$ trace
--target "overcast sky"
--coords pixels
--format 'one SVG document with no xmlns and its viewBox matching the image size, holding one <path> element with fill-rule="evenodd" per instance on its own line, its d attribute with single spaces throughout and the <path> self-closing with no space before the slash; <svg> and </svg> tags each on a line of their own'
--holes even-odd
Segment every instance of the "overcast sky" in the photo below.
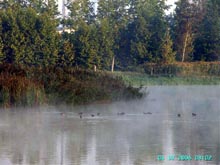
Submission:
<svg viewBox="0 0 220 165">
<path fill-rule="evenodd" d="M 175 7 L 174 4 L 177 0 L 167 0 L 167 4 L 170 5 L 174 5 L 170 8 L 170 12 L 172 12 L 173 11 Z"/>
</svg>

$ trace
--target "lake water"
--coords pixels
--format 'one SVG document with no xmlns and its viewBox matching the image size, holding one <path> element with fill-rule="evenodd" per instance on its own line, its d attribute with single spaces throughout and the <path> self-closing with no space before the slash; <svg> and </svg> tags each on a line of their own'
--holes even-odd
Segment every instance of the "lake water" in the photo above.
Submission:
<svg viewBox="0 0 220 165">
<path fill-rule="evenodd" d="M 49 165 L 138 165 L 165 164 L 220 164 L 220 86 L 155 86 L 147 88 L 148 96 L 142 100 L 109 104 L 92 105 L 73 107 L 73 108 L 62 106 L 58 108 L 54 107 L 44 107 L 36 109 L 16 110 L 8 110 L 0 112 L 0 165 L 24 164 Z M 200 155 L 203 160 L 195 160 L 195 155 Z M 170 155 L 175 155 L 174 160 L 167 160 Z M 83 112 L 82 119 L 77 113 Z M 181 158 L 191 159 L 193 160 L 177 160 Z M 117 115 L 122 112 L 126 115 Z M 184 157 L 179 157 L 182 155 L 189 155 Z M 153 114 L 143 114 L 149 112 Z M 197 116 L 192 116 L 193 112 Z M 157 160 L 163 158 L 164 155 L 164 160 Z M 99 117 L 96 113 L 100 113 Z M 62 110 L 65 113 L 61 114 Z"/>
</svg>

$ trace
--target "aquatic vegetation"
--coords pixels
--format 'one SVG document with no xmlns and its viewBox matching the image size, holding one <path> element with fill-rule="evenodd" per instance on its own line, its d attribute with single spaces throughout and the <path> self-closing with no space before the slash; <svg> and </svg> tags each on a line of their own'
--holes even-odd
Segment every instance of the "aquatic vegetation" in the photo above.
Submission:
<svg viewBox="0 0 220 165">
<path fill-rule="evenodd" d="M 115 77 L 105 72 L 96 72 L 88 70 L 79 69 L 75 68 L 69 68 L 65 67 L 63 68 L 54 66 L 41 68 L 35 67 L 26 67 L 17 65 L 1 64 L 0 67 L 0 105 L 4 107 L 17 106 L 30 106 L 39 105 L 44 103 L 51 104 L 70 104 L 74 105 L 79 104 L 85 104 L 104 100 L 108 101 L 112 101 L 126 99 L 132 99 L 141 98 L 144 94 L 140 92 L 140 88 L 135 88 L 131 86 L 125 84 L 121 77 Z"/>
<path fill-rule="evenodd" d="M 0 106 L 6 107 L 15 106 L 24 106 L 26 105 L 31 106 L 43 104 L 44 103 L 46 99 L 44 91 L 43 84 L 40 83 L 32 80 L 27 77 L 27 73 L 25 69 L 20 66 L 5 64 L 1 64 L 0 67 Z"/>
</svg>

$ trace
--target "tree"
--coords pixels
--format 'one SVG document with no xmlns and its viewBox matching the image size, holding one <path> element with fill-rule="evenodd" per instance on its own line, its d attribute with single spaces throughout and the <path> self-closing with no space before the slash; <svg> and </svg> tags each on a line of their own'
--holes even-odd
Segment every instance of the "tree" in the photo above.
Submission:
<svg viewBox="0 0 220 165">
<path fill-rule="evenodd" d="M 132 55 L 134 59 L 134 64 L 140 64 L 145 62 L 146 61 L 151 61 L 152 57 L 152 55 L 148 53 L 148 49 L 149 45 L 150 35 L 151 35 L 147 27 L 148 27 L 147 21 L 142 17 L 138 17 L 128 28 L 128 30 L 131 36 L 130 45 L 130 52 Z"/>
<path fill-rule="evenodd" d="M 73 44 L 75 48 L 75 64 L 84 68 L 87 68 L 92 69 L 94 66 L 95 65 L 99 67 L 100 65 L 100 59 L 98 50 L 99 48 L 98 40 L 97 35 L 97 30 L 95 26 L 96 25 L 88 25 L 87 23 L 83 22 L 82 21 L 79 27 L 75 33 L 69 34 L 70 42 L 73 43 Z"/>
<path fill-rule="evenodd" d="M 162 62 L 165 63 L 169 63 L 167 64 L 175 62 L 175 58 L 176 52 L 173 51 L 173 43 L 170 36 L 169 31 L 168 29 L 163 40 L 161 48 Z"/>
<path fill-rule="evenodd" d="M 97 29 L 99 33 L 97 33 L 98 42 L 99 44 L 99 48 L 98 53 L 101 58 L 100 63 L 101 61 L 101 68 L 108 70 L 110 69 L 112 62 L 112 61 L 114 57 L 114 50 L 115 38 L 119 36 L 114 36 L 112 28 L 110 23 L 108 19 L 107 18 L 103 18 L 97 28 Z"/>
<path fill-rule="evenodd" d="M 1 27 L 1 38 L 3 46 L 2 51 L 2 52 L 4 55 L 3 61 L 6 62 L 12 63 L 17 62 L 21 60 L 23 56 L 24 48 L 23 41 L 24 43 L 24 35 L 19 32 L 19 28 L 16 22 L 15 13 L 17 14 L 18 13 L 18 9 L 17 11 L 13 11 L 10 7 L 7 11 L 1 11 L 0 17 Z"/>
<path fill-rule="evenodd" d="M 59 14 L 58 9 L 58 4 L 56 0 L 48 0 L 43 4 L 46 4 L 42 7 L 41 11 L 42 9 L 41 13 L 47 13 L 47 15 L 56 20 L 56 18 Z M 38 0 L 37 0 L 38 2 L 40 1 Z"/>
<path fill-rule="evenodd" d="M 72 28 L 76 30 L 78 29 L 82 22 L 84 22 L 88 24 L 90 24 L 94 23 L 95 19 L 94 4 L 94 3 L 89 0 L 73 0 L 75 1 L 69 0 L 67 6 L 67 7 L 70 11 L 70 15 L 69 16 L 70 18 L 65 21 L 69 24 L 66 25 L 71 27 L 69 28 Z"/>
<path fill-rule="evenodd" d="M 197 60 L 212 61 L 216 61 L 220 59 L 220 11 L 220 5 L 219 1 L 213 0 L 208 0 L 206 4 L 205 11 L 205 15 L 201 23 L 200 24 L 199 29 L 195 41 L 195 50 L 194 59 Z"/>
<path fill-rule="evenodd" d="M 195 15 L 194 10 L 192 3 L 189 2 L 189 0 L 180 0 L 175 4 L 177 5 L 174 18 L 176 23 L 175 28 L 175 47 L 177 51 L 178 61 L 179 59 L 182 63 L 183 62 L 187 60 L 190 62 L 193 51 L 193 27 L 193 23 L 195 19 Z"/>
<path fill-rule="evenodd" d="M 3 49 L 3 45 L 1 37 L 0 36 L 0 64 L 2 62 L 4 58 Z M 0 35 L 1 36 L 1 33 Z"/>
<path fill-rule="evenodd" d="M 73 44 L 71 44 L 68 40 L 62 39 L 60 39 L 59 47 L 58 60 L 57 65 L 62 66 L 66 66 L 70 67 L 74 66 L 75 62 L 75 54 Z"/>
<path fill-rule="evenodd" d="M 47 1 L 41 0 L 2 0 L 0 3 L 0 9 L 5 9 L 12 8 L 16 9 L 16 7 L 23 8 L 27 8 L 29 7 L 33 9 L 39 14 L 47 13 L 51 18 L 56 19 L 56 15 L 57 17 L 59 14 L 58 9 L 58 5 L 56 0 L 45 0 Z"/>
<path fill-rule="evenodd" d="M 112 25 L 112 27 L 117 27 L 124 26 L 127 24 L 128 18 L 128 12 L 129 0 L 100 0 L 98 1 L 97 18 L 100 20 L 108 18 L 110 25 Z"/>
<path fill-rule="evenodd" d="M 167 25 L 166 23 L 164 10 L 166 9 L 165 1 L 152 0 L 154 1 L 144 0 L 146 1 L 132 1 L 131 5 L 132 7 L 130 11 L 132 16 L 133 21 L 129 24 L 128 29 L 131 36 L 130 47 L 130 52 L 132 55 L 134 59 L 135 63 L 140 64 L 146 62 L 146 61 L 151 62 L 155 62 L 159 61 L 161 57 L 160 53 L 160 49 L 162 42 L 162 40 L 166 31 L 166 27 Z"/>
<path fill-rule="evenodd" d="M 109 41 L 108 41 L 103 37 L 102 36 L 102 41 L 106 42 L 107 45 L 110 46 L 109 48 L 105 47 L 105 50 L 101 48 L 104 53 L 105 58 L 104 63 L 106 64 L 105 68 L 107 68 L 111 66 L 111 70 L 114 71 L 115 59 L 118 59 L 120 48 L 120 31 L 126 27 L 128 22 L 128 11 L 129 1 L 127 0 L 100 0 L 98 3 L 97 18 L 100 23 L 100 28 L 102 29 L 102 33 L 104 36 L 108 36 Z M 109 63 L 109 59 L 111 59 L 111 64 Z M 105 28 L 106 32 L 103 31 Z M 109 52 L 109 54 L 105 53 Z"/>
<path fill-rule="evenodd" d="M 28 6 L 24 7 L 19 4 L 14 4 L 0 11 L 1 35 L 2 42 L 3 46 L 2 50 L 4 57 L 2 60 L 9 63 L 17 63 L 31 65 L 53 65 L 57 62 L 58 46 L 58 35 L 56 32 L 56 21 L 50 18 L 52 17 L 46 13 L 39 14 L 32 8 Z M 16 10 L 13 9 L 16 5 Z"/>
</svg>

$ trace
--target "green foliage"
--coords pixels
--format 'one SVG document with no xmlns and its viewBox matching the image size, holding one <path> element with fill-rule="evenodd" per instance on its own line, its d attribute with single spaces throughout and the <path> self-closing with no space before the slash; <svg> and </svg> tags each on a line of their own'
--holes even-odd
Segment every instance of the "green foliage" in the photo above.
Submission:
<svg viewBox="0 0 220 165">
<path fill-rule="evenodd" d="M 105 0 L 101 0 L 98 2 L 97 17 L 99 24 L 98 28 L 101 33 L 97 36 L 100 38 L 99 43 L 101 44 L 100 49 L 101 56 L 102 58 L 101 62 L 102 68 L 107 69 L 109 70 L 112 63 L 113 58 L 119 60 L 117 59 L 120 59 L 121 52 L 120 50 L 122 46 L 121 45 L 121 34 L 125 29 L 129 20 L 128 10 L 127 10 L 129 2 L 128 0 L 115 0 L 111 1 Z M 118 60 L 117 62 L 115 63 L 119 64 Z"/>
<path fill-rule="evenodd" d="M 10 8 L 12 9 L 23 8 L 32 8 L 36 13 L 41 14 L 45 14 L 50 15 L 51 18 L 55 19 L 55 15 L 56 16 L 59 14 L 58 9 L 58 5 L 56 0 L 49 0 L 45 1 L 41 0 L 2 0 L 0 3 L 0 9 L 6 10 Z"/>
<path fill-rule="evenodd" d="M 97 32 L 95 27 L 91 25 L 87 25 L 86 23 L 82 22 L 80 26 L 76 32 L 72 35 L 74 44 L 76 49 L 76 65 L 79 65 L 80 67 L 92 69 L 94 65 L 100 66 L 100 60 L 98 56 L 98 47 L 97 38 L 96 36 Z"/>
<path fill-rule="evenodd" d="M 173 51 L 173 43 L 170 36 L 169 31 L 168 29 L 165 35 L 164 39 L 162 43 L 161 49 L 162 61 L 160 62 L 167 63 L 171 63 L 175 62 L 175 56 L 176 52 Z"/>
<path fill-rule="evenodd" d="M 143 17 L 138 17 L 129 27 L 129 31 L 131 34 L 131 38 L 132 38 L 130 42 L 131 42 L 130 49 L 130 53 L 132 54 L 139 64 L 142 63 L 147 60 L 149 61 L 152 59 L 152 55 L 149 53 L 148 52 L 148 48 L 149 44 L 148 44 L 150 37 L 150 33 L 147 27 L 148 25 L 146 21 Z"/>
<path fill-rule="evenodd" d="M 3 45 L 1 37 L 0 36 L 0 63 L 2 63 L 3 58 L 4 60 L 3 49 Z M 1 33 L 0 35 L 1 36 Z"/>
<path fill-rule="evenodd" d="M 177 2 L 177 6 L 175 12 L 175 18 L 174 16 L 175 22 L 175 46 L 177 53 L 177 58 L 178 60 L 183 62 L 186 61 L 191 61 L 192 55 L 193 49 L 194 51 L 193 42 L 194 38 L 193 37 L 193 27 L 195 22 L 194 22 L 196 18 L 195 11 L 194 13 L 195 9 L 193 3 L 189 2 L 189 0 L 180 0 Z"/>
<path fill-rule="evenodd" d="M 76 30 L 79 28 L 82 23 L 83 22 L 89 24 L 93 23 L 95 18 L 94 7 L 94 3 L 89 1 L 90 0 L 75 0 L 73 1 L 69 0 L 68 3 L 67 7 L 70 11 L 70 17 L 66 22 L 68 27 L 70 27 Z"/>
<path fill-rule="evenodd" d="M 156 1 L 158 0 L 151 1 L 147 1 L 147 0 L 143 2 L 142 1 L 138 1 L 133 3 L 133 10 L 131 11 L 132 15 L 135 15 L 134 21 L 128 26 L 128 30 L 130 35 L 130 52 L 135 60 L 139 64 L 143 63 L 147 61 L 157 61 L 161 58 L 160 51 L 160 47 L 162 43 L 162 39 L 165 33 L 166 25 L 165 23 L 164 10 L 167 7 L 163 4 L 166 2 L 162 1 Z"/>
<path fill-rule="evenodd" d="M 73 44 L 71 44 L 68 40 L 62 39 L 60 39 L 59 48 L 58 59 L 57 64 L 60 66 L 65 67 L 63 66 L 67 66 L 69 67 L 74 66 L 75 58 L 75 52 Z"/>
<path fill-rule="evenodd" d="M 194 58 L 195 60 L 210 61 L 215 61 L 219 60 L 220 56 L 219 57 L 220 53 L 220 6 L 219 1 L 209 0 L 208 2 L 207 0 L 206 13 L 199 27 L 199 32 L 196 37 L 195 42 L 195 53 Z"/>
<path fill-rule="evenodd" d="M 104 69 L 109 70 L 110 68 L 112 58 L 114 55 L 114 47 L 115 41 L 117 36 L 114 36 L 114 32 L 113 31 L 110 23 L 108 19 L 107 18 L 103 18 L 100 23 L 100 25 L 96 28 L 98 28 L 98 32 L 97 34 L 99 46 L 98 54 L 100 55 L 100 67 Z"/>
<path fill-rule="evenodd" d="M 5 10 L 1 10 L 0 12 L 1 34 L 1 38 L 3 46 L 2 51 L 3 55 L 2 60 L 3 62 L 12 63 L 17 63 L 31 65 L 45 65 L 43 66 L 54 64 L 57 60 L 58 49 L 57 51 L 58 44 L 57 39 L 58 35 L 55 30 L 56 21 L 52 20 L 50 16 L 46 13 L 40 14 L 39 16 L 35 10 L 29 7 L 25 8 L 22 8 L 18 6 L 16 10 L 13 10 L 13 8 L 8 8 Z"/>
<path fill-rule="evenodd" d="M 8 107 L 13 106 L 32 106 L 39 105 L 43 103 L 56 104 L 64 103 L 73 105 L 78 104 L 92 103 L 93 102 L 106 100 L 109 101 L 127 99 L 141 98 L 143 94 L 140 91 L 140 89 L 135 89 L 132 87 L 125 85 L 121 78 L 113 77 L 109 74 L 102 72 L 96 72 L 85 70 L 77 69 L 69 67 L 46 67 L 42 68 L 32 67 L 23 67 L 16 65 L 0 64 L 0 106 Z"/>
<path fill-rule="evenodd" d="M 128 18 L 129 14 L 127 9 L 129 4 L 129 0 L 99 0 L 98 3 L 98 12 L 97 16 L 99 20 L 106 19 L 108 19 L 111 26 L 115 28 L 115 30 L 116 30 L 122 26 L 125 26 L 127 23 L 129 19 Z"/>
</svg>

